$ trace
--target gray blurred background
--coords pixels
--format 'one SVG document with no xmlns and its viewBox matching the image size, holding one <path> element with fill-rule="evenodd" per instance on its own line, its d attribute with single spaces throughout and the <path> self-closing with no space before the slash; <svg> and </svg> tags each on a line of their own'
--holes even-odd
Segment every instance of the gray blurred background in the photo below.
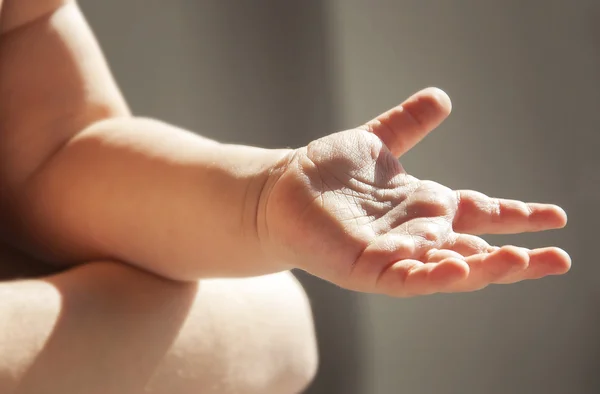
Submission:
<svg viewBox="0 0 600 394">
<path fill-rule="evenodd" d="M 570 251 L 574 264 L 568 276 L 487 289 L 477 293 L 403 300 L 349 293 L 319 280 L 300 274 L 313 303 L 321 353 L 321 371 L 308 393 L 378 394 L 397 393 L 424 394 L 566 393 L 589 394 L 600 393 L 600 269 L 594 253 L 598 236 L 600 185 L 600 3 L 596 0 L 497 1 L 487 0 L 326 0 L 280 1 L 168 0 L 79 0 L 113 67 L 113 71 L 136 114 L 158 118 L 223 141 L 274 147 L 303 145 L 314 138 L 359 124 L 393 106 L 418 89 L 433 85 L 445 89 L 453 99 L 454 113 L 442 127 L 402 160 L 406 169 L 418 177 L 435 180 L 454 188 L 472 188 L 495 196 L 556 203 L 565 207 L 571 221 L 566 229 L 549 233 L 487 238 L 493 243 L 514 243 L 529 247 L 555 245 Z"/>
</svg>

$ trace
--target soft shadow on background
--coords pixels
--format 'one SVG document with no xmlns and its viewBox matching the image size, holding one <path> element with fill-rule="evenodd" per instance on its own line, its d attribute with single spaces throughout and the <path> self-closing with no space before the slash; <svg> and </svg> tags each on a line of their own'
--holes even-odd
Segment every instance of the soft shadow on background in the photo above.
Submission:
<svg viewBox="0 0 600 394">
<path fill-rule="evenodd" d="M 299 274 L 313 302 L 321 352 L 321 371 L 308 393 L 380 394 L 394 393 L 427 394 L 566 393 L 591 394 L 600 392 L 600 271 L 594 248 L 598 241 L 600 186 L 600 28 L 600 4 L 595 0 L 528 2 L 517 1 L 433 0 L 344 0 L 283 2 L 274 0 L 237 1 L 79 0 L 108 57 L 116 77 L 136 114 L 158 118 L 222 141 L 274 147 L 298 146 L 322 135 L 355 126 L 396 104 L 414 91 L 432 85 L 445 89 L 454 101 L 454 112 L 449 121 L 402 160 L 406 170 L 421 178 L 432 179 L 454 188 L 473 188 L 494 196 L 557 203 L 566 208 L 570 221 L 567 229 L 541 234 L 487 237 L 492 243 L 516 243 L 528 247 L 556 245 L 569 251 L 574 261 L 572 272 L 564 277 L 491 288 L 471 294 L 401 300 L 350 293 L 303 274 Z"/>
</svg>

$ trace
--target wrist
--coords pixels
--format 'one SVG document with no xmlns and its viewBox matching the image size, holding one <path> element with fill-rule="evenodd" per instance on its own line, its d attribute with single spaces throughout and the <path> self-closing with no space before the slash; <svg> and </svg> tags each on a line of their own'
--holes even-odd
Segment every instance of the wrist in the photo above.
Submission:
<svg viewBox="0 0 600 394">
<path fill-rule="evenodd" d="M 297 149 L 283 149 L 277 151 L 278 155 L 275 161 L 270 164 L 267 171 L 262 174 L 260 178 L 261 186 L 258 198 L 253 200 L 255 204 L 254 209 L 255 218 L 254 223 L 254 230 L 259 243 L 266 259 L 280 265 L 286 270 L 297 268 L 292 263 L 291 259 L 286 258 L 285 253 L 281 252 L 281 245 L 276 242 L 278 230 L 276 224 L 286 218 L 280 218 L 274 221 L 268 217 L 272 215 L 270 207 L 273 203 L 271 200 L 272 193 L 280 179 L 289 167 L 297 153 Z"/>
</svg>

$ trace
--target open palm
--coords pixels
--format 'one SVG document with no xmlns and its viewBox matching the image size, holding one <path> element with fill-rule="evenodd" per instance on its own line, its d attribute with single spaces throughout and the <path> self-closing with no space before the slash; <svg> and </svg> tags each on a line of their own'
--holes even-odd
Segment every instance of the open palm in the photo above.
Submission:
<svg viewBox="0 0 600 394">
<path fill-rule="evenodd" d="M 566 214 L 554 205 L 525 203 L 512 200 L 494 199 L 473 191 L 454 191 L 435 182 L 418 180 L 404 171 L 397 158 L 410 149 L 441 122 L 450 112 L 450 99 L 438 89 L 429 88 L 417 93 L 401 105 L 381 115 L 362 127 L 329 135 L 295 151 L 274 175 L 274 180 L 266 189 L 263 236 L 279 257 L 317 276 L 353 290 L 382 293 L 395 296 L 404 296 L 477 290 L 493 283 L 509 283 L 567 272 L 571 261 L 566 253 L 556 248 L 529 250 L 512 246 L 492 247 L 476 235 L 487 233 L 515 233 L 564 227 Z"/>
</svg>

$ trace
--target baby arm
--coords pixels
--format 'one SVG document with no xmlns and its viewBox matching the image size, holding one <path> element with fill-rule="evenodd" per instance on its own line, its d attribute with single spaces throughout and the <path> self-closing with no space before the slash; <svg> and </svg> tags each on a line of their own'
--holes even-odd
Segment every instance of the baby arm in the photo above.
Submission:
<svg viewBox="0 0 600 394">
<path fill-rule="evenodd" d="M 35 231 L 36 245 L 52 245 L 43 255 L 73 261 L 108 258 L 135 263 L 146 269 L 174 279 L 190 279 L 203 277 L 248 276 L 284 270 L 285 265 L 275 263 L 263 251 L 257 237 L 257 212 L 262 189 L 269 176 L 269 170 L 288 153 L 283 151 L 219 144 L 157 121 L 135 118 L 101 121 L 78 134 L 46 163 L 27 184 L 19 213 Z M 24 232 L 30 237 L 33 232 L 24 227 Z"/>
<path fill-rule="evenodd" d="M 38 256 L 47 261 L 87 261 L 91 259 L 112 257 L 125 261 L 136 261 L 141 266 L 174 278 L 193 278 L 209 276 L 260 274 L 284 269 L 269 265 L 247 228 L 253 227 L 255 200 L 267 171 L 286 152 L 222 145 L 159 122 L 132 118 L 89 27 L 74 2 L 44 1 L 7 1 L 3 12 L 4 31 L 0 45 L 0 119 L 0 182 L 6 187 L 2 197 L 1 222 L 6 236 L 30 251 L 37 249 Z M 177 261 L 176 267 L 159 264 L 164 261 Z"/>
<path fill-rule="evenodd" d="M 566 213 L 556 206 L 489 197 L 471 190 L 453 190 L 431 181 L 423 181 L 407 174 L 397 160 L 443 121 L 450 111 L 450 98 L 438 89 L 426 89 L 360 127 L 327 136 L 296 150 L 274 150 L 218 144 L 163 123 L 130 117 L 96 45 L 76 7 L 68 5 L 40 22 L 9 33 L 3 44 L 8 64 L 0 85 L 0 97 L 7 102 L 0 109 L 8 121 L 2 127 L 2 180 L 7 186 L 4 223 L 11 223 L 20 238 L 38 246 L 39 255 L 54 260 L 116 259 L 132 263 L 171 278 L 189 280 L 210 276 L 253 275 L 297 267 L 350 289 L 401 296 L 477 290 L 493 283 L 509 283 L 567 272 L 571 264 L 568 254 L 556 248 L 527 249 L 510 246 L 499 248 L 488 245 L 479 235 L 487 233 L 516 233 L 560 228 L 566 224 Z M 28 42 L 38 24 L 44 22 L 53 34 Z M 50 67 L 39 69 L 43 57 L 49 57 Z"/>
</svg>

